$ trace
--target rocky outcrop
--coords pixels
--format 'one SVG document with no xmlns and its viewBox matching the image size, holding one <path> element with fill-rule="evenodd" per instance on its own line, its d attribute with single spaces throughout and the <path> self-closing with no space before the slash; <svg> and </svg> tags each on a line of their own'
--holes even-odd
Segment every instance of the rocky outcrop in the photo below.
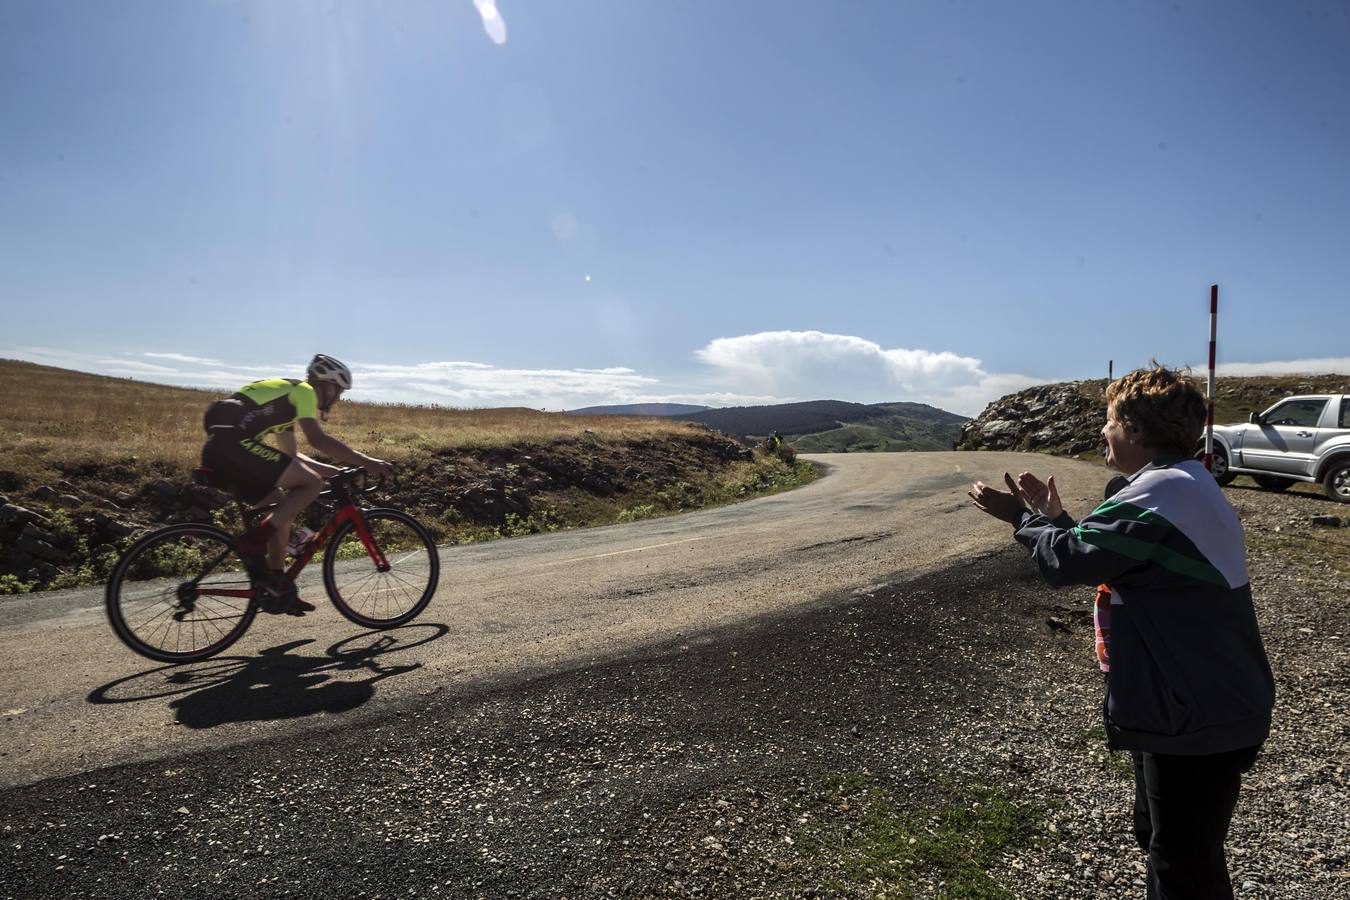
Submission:
<svg viewBox="0 0 1350 900">
<path fill-rule="evenodd" d="M 23 585 L 31 588 L 79 583 L 103 577 L 122 549 L 150 525 L 191 521 L 212 522 L 213 512 L 232 502 L 227 494 L 194 484 L 176 485 L 163 479 L 147 485 L 138 495 L 119 494 L 116 501 L 80 492 L 62 494 L 44 484 L 30 493 L 34 500 L 46 500 L 41 512 L 5 500 L 0 505 L 0 577 L 8 576 L 11 580 L 0 587 L 0 593 Z M 78 492 L 69 482 L 61 482 L 61 487 Z"/>
<path fill-rule="evenodd" d="M 1047 452 L 1065 455 L 1080 455 L 1100 452 L 1104 444 L 1100 434 L 1105 414 L 1104 379 L 1036 386 L 1001 398 L 988 406 L 979 416 L 965 425 L 954 449 L 961 450 L 1002 450 Z"/>
</svg>

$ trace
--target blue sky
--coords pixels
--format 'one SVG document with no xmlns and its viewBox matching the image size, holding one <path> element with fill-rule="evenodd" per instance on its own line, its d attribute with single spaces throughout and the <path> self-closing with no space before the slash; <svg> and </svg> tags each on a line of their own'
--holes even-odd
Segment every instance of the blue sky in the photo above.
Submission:
<svg viewBox="0 0 1350 900">
<path fill-rule="evenodd" d="M 1093 377 L 1147 362 L 1204 363 L 1209 283 L 1221 284 L 1220 359 L 1231 371 L 1350 370 L 1350 10 L 1342 3 L 907 3 L 405 0 L 399 2 L 7 0 L 0 20 L 0 355 L 152 380 L 232 388 L 256 375 L 291 374 L 316 350 L 349 360 L 358 375 L 353 398 L 556 408 L 662 399 L 719 404 L 796 399 L 923 400 L 972 414 L 998 395 L 1038 381 Z"/>
</svg>

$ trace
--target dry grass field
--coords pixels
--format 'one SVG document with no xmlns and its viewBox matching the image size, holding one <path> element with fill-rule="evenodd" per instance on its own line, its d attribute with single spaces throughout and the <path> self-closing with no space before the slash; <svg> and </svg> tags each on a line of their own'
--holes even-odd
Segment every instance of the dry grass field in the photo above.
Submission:
<svg viewBox="0 0 1350 900">
<path fill-rule="evenodd" d="M 732 502 L 813 480 L 817 472 L 785 448 L 777 454 L 750 454 L 731 439 L 697 424 L 654 418 L 575 416 L 524 409 L 459 410 L 429 407 L 339 403 L 325 428 L 359 450 L 400 464 L 398 476 L 381 490 L 382 501 L 418 515 L 439 542 L 464 543 L 573 527 L 630 521 Z M 222 394 L 81 373 L 0 359 L 0 504 L 0 550 L 0 593 L 97 583 L 106 577 L 121 550 L 142 530 L 166 522 L 201 521 L 242 528 L 228 496 L 189 483 L 205 438 L 200 421 L 208 403 Z"/>
<path fill-rule="evenodd" d="M 94 375 L 11 360 L 0 360 L 0 468 L 30 483 L 46 483 L 79 474 L 100 474 L 105 481 L 130 485 L 150 476 L 184 477 L 197 462 L 204 437 L 200 422 L 207 403 L 225 393 L 158 385 L 135 380 Z M 703 432 L 701 427 L 672 421 L 609 416 L 572 416 L 520 408 L 471 410 L 339 402 L 324 428 L 366 453 L 398 461 L 417 451 L 501 447 L 523 443 L 538 444 L 590 433 L 601 440 L 622 442 Z"/>
</svg>

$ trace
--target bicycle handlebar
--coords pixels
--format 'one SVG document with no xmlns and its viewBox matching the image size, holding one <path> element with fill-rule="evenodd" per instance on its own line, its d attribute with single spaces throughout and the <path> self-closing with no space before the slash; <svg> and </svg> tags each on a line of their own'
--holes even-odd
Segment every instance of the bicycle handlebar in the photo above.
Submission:
<svg viewBox="0 0 1350 900">
<path fill-rule="evenodd" d="M 364 494 L 375 493 L 383 489 L 387 479 L 384 474 L 378 475 L 374 485 L 369 484 L 367 468 L 360 466 L 343 468 L 339 473 L 327 479 L 330 485 L 336 486 L 344 484 L 349 484 L 353 492 Z M 331 493 L 331 489 L 324 493 Z"/>
</svg>

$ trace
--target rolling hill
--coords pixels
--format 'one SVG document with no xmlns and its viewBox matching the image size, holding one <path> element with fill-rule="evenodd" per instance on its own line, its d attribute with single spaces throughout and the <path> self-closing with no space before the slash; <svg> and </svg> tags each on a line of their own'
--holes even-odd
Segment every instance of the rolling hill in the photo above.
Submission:
<svg viewBox="0 0 1350 900">
<path fill-rule="evenodd" d="M 906 402 L 867 404 L 828 400 L 771 405 L 721 408 L 676 417 L 685 421 L 699 422 L 750 443 L 761 440 L 775 430 L 798 450 L 804 452 L 848 452 L 871 451 L 950 450 L 967 418 L 925 404 Z"/>
</svg>

